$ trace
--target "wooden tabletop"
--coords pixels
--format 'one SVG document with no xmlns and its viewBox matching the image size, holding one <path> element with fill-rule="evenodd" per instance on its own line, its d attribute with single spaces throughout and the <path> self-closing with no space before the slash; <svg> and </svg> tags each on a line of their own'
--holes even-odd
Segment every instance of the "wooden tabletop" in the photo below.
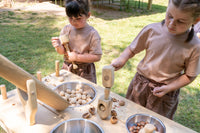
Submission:
<svg viewBox="0 0 200 133">
<path fill-rule="evenodd" d="M 104 93 L 104 88 L 71 73 L 64 70 L 60 70 L 60 76 L 56 78 L 55 73 L 43 78 L 43 81 L 45 84 L 53 89 L 56 86 L 65 82 L 75 81 L 80 82 L 88 83 L 95 87 L 97 93 L 96 97 L 92 103 L 83 106 L 77 107 L 69 107 L 64 110 L 59 112 L 49 106 L 45 104 L 38 100 L 38 109 L 36 115 L 36 124 L 30 127 L 26 122 L 25 116 L 24 109 L 18 96 L 16 89 L 12 90 L 7 93 L 8 99 L 4 100 L 0 96 L 0 126 L 4 128 L 7 132 L 16 133 L 48 133 L 58 124 L 63 121 L 68 120 L 74 118 L 82 118 L 82 115 L 87 112 L 90 107 L 94 107 L 97 109 L 98 100 Z M 125 106 L 119 106 L 117 102 L 113 102 L 113 108 L 116 110 L 118 118 L 118 124 L 111 124 L 109 118 L 105 120 L 100 119 L 99 115 L 97 113 L 88 119 L 93 121 L 99 125 L 103 129 L 105 133 L 127 133 L 126 124 L 126 120 L 132 115 L 140 113 L 148 114 L 158 118 L 163 122 L 166 128 L 166 133 L 198 133 L 182 125 L 171 120 L 141 106 L 132 102 L 121 96 L 117 94 L 110 92 L 110 96 L 115 98 L 118 100 L 125 100 Z M 60 77 L 64 77 L 64 81 L 60 82 L 59 79 Z"/>
</svg>

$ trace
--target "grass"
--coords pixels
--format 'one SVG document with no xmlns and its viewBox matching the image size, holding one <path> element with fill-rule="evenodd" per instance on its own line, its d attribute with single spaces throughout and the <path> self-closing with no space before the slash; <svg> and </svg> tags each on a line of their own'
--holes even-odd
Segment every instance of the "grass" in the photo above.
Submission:
<svg viewBox="0 0 200 133">
<path fill-rule="evenodd" d="M 0 12 L 0 53 L 19 66 L 30 73 L 36 76 L 36 72 L 40 70 L 43 76 L 47 76 L 49 74 L 54 72 L 54 65 L 55 60 L 60 60 L 62 63 L 62 56 L 57 54 L 51 44 L 51 37 L 58 36 L 61 29 L 68 22 L 65 17 L 55 15 L 46 13 L 27 12 L 18 10 L 19 11 L 8 11 Z M 103 53 L 101 61 L 96 63 L 97 75 L 97 84 L 102 86 L 101 75 L 102 66 L 110 64 L 112 60 L 119 56 L 119 55 L 132 41 L 138 33 L 144 26 L 154 22 L 159 22 L 164 19 L 167 1 L 163 0 L 154 0 L 153 2 L 152 11 L 134 12 L 122 12 L 100 9 L 92 9 L 92 15 L 88 23 L 97 29 L 102 39 L 102 47 Z M 199 114 L 200 106 L 200 76 L 198 76 L 195 81 L 181 90 L 180 101 L 175 117 L 175 121 L 200 133 L 200 112 Z M 128 86 L 136 71 L 136 67 L 139 62 L 144 56 L 144 52 L 141 52 L 133 58 L 129 60 L 124 67 L 115 73 L 115 83 L 111 90 L 116 93 L 122 96 L 125 96 Z M 1 78 L 0 79 L 0 84 L 6 84 L 6 88 L 9 90 L 15 89 L 15 86 L 11 84 L 7 81 Z"/>
</svg>

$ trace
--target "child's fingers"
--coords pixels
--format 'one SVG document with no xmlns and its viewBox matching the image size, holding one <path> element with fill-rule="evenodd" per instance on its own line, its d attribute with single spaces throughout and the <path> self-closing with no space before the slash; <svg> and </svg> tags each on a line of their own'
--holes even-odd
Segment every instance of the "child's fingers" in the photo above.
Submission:
<svg viewBox="0 0 200 133">
<path fill-rule="evenodd" d="M 51 40 L 59 40 L 59 37 L 52 37 Z"/>
<path fill-rule="evenodd" d="M 153 92 L 153 95 L 158 96 L 159 96 L 162 91 L 161 91 L 159 87 L 155 87 L 152 92 Z"/>
</svg>

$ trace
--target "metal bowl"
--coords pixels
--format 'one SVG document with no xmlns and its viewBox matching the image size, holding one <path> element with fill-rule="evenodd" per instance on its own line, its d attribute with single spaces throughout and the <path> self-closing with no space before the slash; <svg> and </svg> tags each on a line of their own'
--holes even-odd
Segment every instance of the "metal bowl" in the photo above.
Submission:
<svg viewBox="0 0 200 133">
<path fill-rule="evenodd" d="M 126 123 L 126 127 L 129 133 L 130 133 L 129 128 L 135 125 L 136 125 L 137 122 L 141 122 L 142 121 L 147 122 L 154 125 L 157 129 L 159 133 L 166 133 L 166 129 L 165 126 L 162 121 L 155 117 L 147 114 L 136 114 L 131 116 L 127 119 Z"/>
<path fill-rule="evenodd" d="M 96 97 L 96 89 L 91 85 L 87 83 L 79 82 L 67 82 L 63 83 L 55 87 L 54 90 L 55 91 L 58 93 L 60 93 L 60 91 L 66 91 L 68 89 L 72 90 L 76 90 L 77 88 L 77 87 L 81 89 L 82 89 L 82 91 L 90 95 L 91 100 L 88 102 L 84 104 L 76 106 L 73 106 L 69 105 L 69 107 L 76 107 L 85 105 L 90 103 L 93 102 Z"/>
<path fill-rule="evenodd" d="M 75 119 L 71 119 L 64 121 L 59 124 L 54 128 L 52 129 L 51 133 L 104 133 L 103 129 L 98 125 L 94 122 L 86 119 L 76 118 Z"/>
</svg>

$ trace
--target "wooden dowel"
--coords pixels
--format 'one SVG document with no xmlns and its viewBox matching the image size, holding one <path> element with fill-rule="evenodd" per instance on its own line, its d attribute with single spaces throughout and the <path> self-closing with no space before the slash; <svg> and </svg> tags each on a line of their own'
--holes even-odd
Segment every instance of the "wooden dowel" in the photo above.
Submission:
<svg viewBox="0 0 200 133">
<path fill-rule="evenodd" d="M 41 71 L 38 71 L 37 73 L 37 77 L 39 81 L 42 81 L 42 78 Z"/>
<path fill-rule="evenodd" d="M 55 65 L 56 77 L 59 77 L 59 60 L 56 60 L 55 63 Z"/>
<path fill-rule="evenodd" d="M 0 86 L 1 90 L 1 92 L 3 100 L 7 99 L 7 97 L 6 86 L 4 84 Z"/>
</svg>

